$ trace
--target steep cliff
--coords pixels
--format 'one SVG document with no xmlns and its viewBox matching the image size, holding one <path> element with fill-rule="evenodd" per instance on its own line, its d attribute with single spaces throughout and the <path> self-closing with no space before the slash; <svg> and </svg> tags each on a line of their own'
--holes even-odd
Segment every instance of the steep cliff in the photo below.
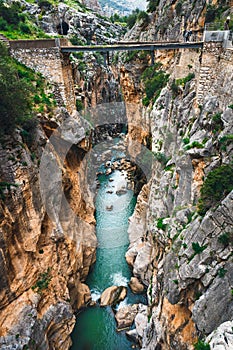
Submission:
<svg viewBox="0 0 233 350">
<path fill-rule="evenodd" d="M 197 50 L 183 50 L 171 53 L 158 52 L 157 60 L 163 64 L 162 69 L 170 75 L 168 85 L 163 89 L 155 102 L 151 102 L 146 112 L 141 113 L 140 123 L 149 130 L 151 134 L 151 149 L 154 160 L 153 175 L 149 182 L 142 190 L 134 214 L 130 220 L 129 235 L 131 243 L 125 259 L 133 266 L 134 275 L 147 285 L 149 305 L 147 312 L 147 325 L 142 332 L 138 327 L 138 333 L 143 349 L 193 349 L 195 342 L 204 347 L 204 341 L 210 342 L 210 349 L 229 349 L 233 346 L 231 338 L 231 332 L 233 309 L 232 286 L 233 282 L 232 249 L 232 178 L 226 174 L 232 174 L 232 63 L 233 53 L 232 49 L 222 49 L 222 43 L 205 43 L 202 53 Z M 177 17 L 174 13 L 176 2 L 160 1 L 156 12 L 151 15 L 152 22 L 142 30 L 140 23 L 126 36 L 132 40 L 138 39 L 153 40 L 156 32 L 160 39 L 174 39 L 182 28 L 175 25 Z M 185 27 L 200 32 L 205 18 L 206 2 L 192 2 L 192 7 L 188 2 L 182 2 L 182 7 L 185 11 Z M 143 62 L 134 57 L 122 73 L 124 80 L 126 68 L 130 86 L 137 86 L 138 81 L 130 71 L 134 71 L 135 61 L 144 71 Z M 172 15 L 171 27 L 166 25 L 166 30 L 163 34 L 156 31 L 169 11 Z M 134 92 L 135 99 L 141 100 L 143 81 Z M 224 13 L 230 13 L 229 6 Z M 190 25 L 194 20 L 195 26 Z"/>
<path fill-rule="evenodd" d="M 72 146 L 62 167 L 62 180 L 65 195 L 72 211 L 78 219 L 77 223 L 73 222 L 71 216 L 59 217 L 59 221 L 55 222 L 46 209 L 41 197 L 42 191 L 41 178 L 39 181 L 40 160 L 43 155 L 47 140 L 53 130 L 66 119 L 68 114 L 58 108 L 54 111 L 53 122 L 44 119 L 41 127 L 36 130 L 33 143 L 27 144 L 20 131 L 16 131 L 11 138 L 7 138 L 1 146 L 1 229 L 1 332 L 0 343 L 2 349 L 22 348 L 27 345 L 31 350 L 38 346 L 44 349 L 67 349 L 70 345 L 70 336 L 75 320 L 72 312 L 89 300 L 88 289 L 82 283 L 87 275 L 91 264 L 95 261 L 95 250 L 96 240 L 94 232 L 94 209 L 92 197 L 85 179 L 87 170 L 84 156 L 88 148 L 81 142 L 85 140 L 85 134 L 79 134 L 79 143 Z M 50 189 L 50 183 L 58 183 L 57 174 L 51 172 L 46 190 Z"/>
</svg>

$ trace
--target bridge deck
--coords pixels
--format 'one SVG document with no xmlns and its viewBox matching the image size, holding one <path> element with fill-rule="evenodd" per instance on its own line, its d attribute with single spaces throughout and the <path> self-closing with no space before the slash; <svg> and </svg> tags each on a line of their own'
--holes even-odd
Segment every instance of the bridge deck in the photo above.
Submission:
<svg viewBox="0 0 233 350">
<path fill-rule="evenodd" d="M 60 48 L 62 52 L 102 52 L 117 51 L 127 51 L 148 50 L 146 51 L 162 50 L 181 49 L 188 48 L 192 49 L 193 48 L 203 48 L 203 42 L 201 41 L 199 42 L 160 42 L 162 43 L 154 42 L 149 42 L 141 43 L 143 42 L 134 43 L 136 42 L 130 43 L 121 43 L 110 45 L 99 45 L 77 46 L 61 46 Z"/>
</svg>

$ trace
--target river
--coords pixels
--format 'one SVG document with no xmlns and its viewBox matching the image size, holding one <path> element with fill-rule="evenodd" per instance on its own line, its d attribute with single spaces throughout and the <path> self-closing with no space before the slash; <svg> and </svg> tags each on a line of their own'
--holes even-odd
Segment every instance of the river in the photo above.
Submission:
<svg viewBox="0 0 233 350">
<path fill-rule="evenodd" d="M 98 241 L 97 258 L 93 269 L 89 275 L 86 282 L 91 291 L 93 300 L 98 300 L 102 292 L 108 287 L 115 285 L 122 286 L 127 286 L 132 274 L 130 269 L 125 259 L 125 253 L 129 243 L 127 231 L 128 227 L 128 218 L 132 215 L 136 202 L 136 197 L 132 190 L 127 190 L 125 194 L 117 195 L 116 191 L 123 187 L 127 188 L 127 181 L 126 177 L 127 173 L 123 171 L 115 170 L 111 175 L 107 176 L 103 175 L 99 176 L 100 186 L 95 202 L 96 212 L 96 229 Z M 132 343 L 126 336 L 124 331 L 116 332 L 116 324 L 113 311 L 111 307 L 100 307 L 98 304 L 94 307 L 90 307 L 85 309 L 78 314 L 75 328 L 72 335 L 72 339 L 73 343 L 72 350 L 125 350 L 132 349 Z M 127 297 L 118 307 L 128 304 L 143 302 L 145 303 L 145 296 L 133 294 L 128 287 Z M 112 206 L 112 211 L 105 209 Z"/>
</svg>

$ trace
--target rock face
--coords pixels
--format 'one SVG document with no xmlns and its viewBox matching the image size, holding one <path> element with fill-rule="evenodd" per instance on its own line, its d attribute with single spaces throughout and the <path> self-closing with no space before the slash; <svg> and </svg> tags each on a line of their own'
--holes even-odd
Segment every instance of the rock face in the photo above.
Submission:
<svg viewBox="0 0 233 350">
<path fill-rule="evenodd" d="M 138 305 L 134 304 L 136 305 L 128 305 L 119 309 L 116 314 L 115 316 L 117 323 L 117 329 L 120 330 L 130 327 L 133 323 L 136 315 L 138 311 Z"/>
<path fill-rule="evenodd" d="M 79 2 L 73 3 L 71 7 L 63 2 L 59 2 L 55 7 L 52 3 L 48 5 L 42 3 L 36 4 L 38 3 L 33 4 L 24 0 L 20 0 L 21 5 L 24 7 L 28 14 L 32 16 L 35 20 L 35 24 L 39 27 L 46 33 L 53 36 L 58 34 L 70 37 L 74 37 L 77 43 L 83 42 L 86 43 L 100 43 L 109 42 L 118 38 L 121 33 L 121 27 L 112 23 L 106 18 L 99 16 L 98 12 L 100 11 L 97 1 L 91 0 L 86 0 L 84 5 L 87 3 L 88 9 Z M 96 11 L 97 13 L 93 12 L 92 10 Z M 11 2 L 7 0 L 7 2 Z"/>
<path fill-rule="evenodd" d="M 68 349 L 71 344 L 70 335 L 75 322 L 73 312 L 88 302 L 89 298 L 88 288 L 82 283 L 85 279 L 91 265 L 95 260 L 95 252 L 96 242 L 93 198 L 85 179 L 87 170 L 85 161 L 82 161 L 88 144 L 85 140 L 85 134 L 76 138 L 77 144 L 72 146 L 62 166 L 58 172 L 52 171 L 48 174 L 47 189 L 47 196 L 54 200 L 53 205 L 54 210 L 53 215 L 48 205 L 42 201 L 42 186 L 39 160 L 45 153 L 45 145 L 51 133 L 68 115 L 63 109 L 54 111 L 54 121 L 48 121 L 44 115 L 44 128 L 39 126 L 35 131 L 34 141 L 28 145 L 17 129 L 12 138 L 6 139 L 0 147 L 0 177 L 1 183 L 10 184 L 1 189 L 0 217 L 1 247 L 0 269 L 1 273 L 0 304 L 0 348 L 11 349 L 15 346 L 18 349 L 39 347 L 45 349 Z M 51 190 L 60 186 L 62 181 L 62 192 L 66 199 L 67 206 L 61 210 L 61 201 Z M 65 138 L 69 135 L 68 128 L 64 128 Z M 57 141 L 60 136 L 55 132 Z M 51 170 L 52 163 L 49 164 Z M 62 143 L 60 138 L 60 147 Z"/>
<path fill-rule="evenodd" d="M 151 132 L 152 142 L 152 150 L 155 155 L 153 170 L 149 183 L 142 189 L 133 215 L 130 219 L 129 231 L 130 245 L 126 257 L 127 261 L 133 268 L 133 273 L 148 286 L 148 317 L 139 322 L 145 325 L 137 332 L 143 349 L 157 349 L 170 350 L 174 349 L 191 350 L 200 336 L 210 343 L 211 349 L 228 349 L 228 339 L 221 343 L 225 330 L 228 337 L 232 337 L 228 323 L 232 318 L 232 282 L 231 235 L 233 224 L 231 216 L 232 208 L 232 192 L 224 193 L 220 201 L 202 216 L 198 212 L 200 192 L 207 175 L 224 163 L 231 166 L 232 152 L 232 124 L 229 117 L 233 116 L 231 91 L 233 87 L 232 82 L 232 50 L 223 49 L 220 43 L 206 43 L 202 54 L 187 50 L 175 54 L 158 53 L 157 60 L 163 63 L 163 69 L 170 73 L 169 85 L 162 90 L 160 96 L 155 103 L 151 102 L 150 109 L 141 113 L 141 131 L 144 127 Z M 152 15 L 152 21 L 147 28 L 141 29 L 138 23 L 132 31 L 127 33 L 127 38 L 148 40 L 153 38 L 165 12 L 170 11 L 174 14 L 176 4 L 160 0 L 157 12 Z M 204 2 L 193 2 L 192 10 L 188 1 L 182 3 L 182 8 L 187 10 L 184 24 L 197 31 L 202 27 L 205 11 Z M 134 66 L 141 63 L 135 58 L 135 62 L 127 63 L 122 72 L 125 85 L 134 87 L 134 96 L 126 93 L 126 98 L 140 99 L 142 92 L 138 79 L 133 77 Z M 172 82 L 179 83 L 176 79 L 184 78 L 192 71 L 195 77 L 174 92 L 171 87 Z M 173 22 L 173 29 L 168 25 L 165 29 L 164 34 L 157 32 L 160 38 L 174 38 L 176 27 Z M 193 18 L 196 18 L 196 29 L 190 25 Z M 135 135 L 138 130 L 132 126 L 131 134 Z M 215 118 L 219 118 L 219 129 L 216 125 Z M 143 60 L 137 71 L 143 68 Z M 222 237 L 228 237 L 225 244 Z M 165 162 L 160 161 L 162 155 Z"/>
<path fill-rule="evenodd" d="M 100 301 L 100 305 L 103 306 L 109 306 L 107 305 L 113 306 L 122 301 L 125 299 L 127 292 L 127 288 L 122 286 L 112 286 L 106 289 L 105 289 L 101 296 Z"/>
<path fill-rule="evenodd" d="M 207 341 L 210 345 L 211 349 L 222 350 L 220 349 L 229 350 L 233 347 L 233 333 L 232 329 L 233 323 L 232 321 L 229 321 L 222 324 L 213 332 L 207 337 Z"/>
</svg>

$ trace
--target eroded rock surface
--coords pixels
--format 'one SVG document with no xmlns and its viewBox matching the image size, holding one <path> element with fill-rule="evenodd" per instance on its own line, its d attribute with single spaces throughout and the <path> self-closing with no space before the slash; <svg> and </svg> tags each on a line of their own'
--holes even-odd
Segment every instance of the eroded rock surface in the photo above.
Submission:
<svg viewBox="0 0 233 350">
<path fill-rule="evenodd" d="M 125 299 L 127 292 L 127 288 L 122 286 L 112 286 L 108 288 L 104 290 L 105 291 L 101 294 L 100 303 L 101 306 L 114 305 L 115 305 L 121 301 L 122 301 Z"/>
</svg>

